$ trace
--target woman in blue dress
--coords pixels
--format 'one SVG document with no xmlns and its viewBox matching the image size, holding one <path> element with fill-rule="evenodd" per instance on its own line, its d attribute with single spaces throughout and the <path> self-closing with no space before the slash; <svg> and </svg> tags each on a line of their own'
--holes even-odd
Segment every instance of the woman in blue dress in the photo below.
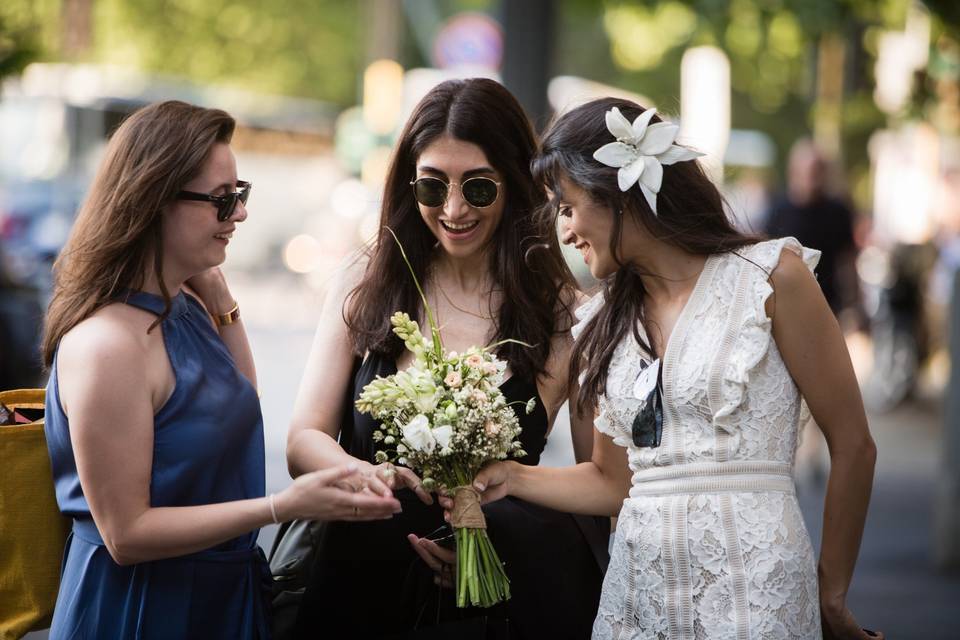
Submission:
<svg viewBox="0 0 960 640">
<path fill-rule="evenodd" d="M 335 486 L 357 472 L 349 465 L 303 476 L 280 493 L 265 498 L 263 429 L 253 360 L 238 309 L 219 267 L 237 225 L 246 219 L 250 184 L 238 180 L 230 143 L 235 121 L 224 112 L 171 101 L 150 105 L 129 117 L 111 139 L 105 158 L 56 267 L 56 285 L 45 322 L 44 359 L 51 372 L 47 396 L 46 431 L 59 506 L 73 521 L 50 638 L 266 638 L 269 630 L 265 593 L 270 575 L 256 541 L 259 526 L 295 517 L 360 520 L 390 517 L 400 507 L 384 486 L 368 482 L 371 492 L 350 493 Z"/>
</svg>

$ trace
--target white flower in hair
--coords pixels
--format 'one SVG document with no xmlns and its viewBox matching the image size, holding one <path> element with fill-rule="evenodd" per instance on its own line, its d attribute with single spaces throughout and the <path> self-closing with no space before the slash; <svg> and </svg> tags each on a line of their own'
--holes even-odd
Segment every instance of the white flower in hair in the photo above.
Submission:
<svg viewBox="0 0 960 640">
<path fill-rule="evenodd" d="M 680 127 L 668 122 L 649 123 L 657 109 L 651 108 L 646 110 L 634 120 L 632 125 L 616 106 L 605 113 L 606 127 L 617 140 L 601 147 L 594 152 L 593 157 L 605 165 L 618 169 L 618 184 L 621 191 L 625 192 L 637 182 L 652 211 L 657 214 L 656 199 L 662 183 L 663 171 L 662 165 L 668 165 L 696 158 L 705 154 L 674 144 Z"/>
</svg>

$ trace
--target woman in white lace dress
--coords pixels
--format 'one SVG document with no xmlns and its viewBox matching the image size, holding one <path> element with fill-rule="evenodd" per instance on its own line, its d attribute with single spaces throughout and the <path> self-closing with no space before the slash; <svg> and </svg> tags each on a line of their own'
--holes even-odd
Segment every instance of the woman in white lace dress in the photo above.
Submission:
<svg viewBox="0 0 960 640">
<path fill-rule="evenodd" d="M 570 406 L 597 413 L 593 461 L 560 470 L 502 462 L 483 470 L 474 483 L 486 501 L 510 494 L 560 510 L 620 516 L 593 634 L 596 639 L 669 639 L 870 638 L 883 637 L 860 629 L 845 602 L 864 526 L 876 455 L 843 337 L 812 275 L 819 255 L 791 238 L 761 242 L 736 232 L 723 213 L 721 197 L 693 159 L 699 154 L 674 144 L 677 128 L 630 102 L 602 98 L 566 113 L 550 127 L 533 168 L 552 193 L 562 241 L 579 249 L 593 275 L 604 282 L 603 291 L 579 308 Z M 828 439 L 832 465 L 826 500 L 822 548 L 818 566 L 796 499 L 792 474 L 796 447 L 807 404 Z"/>
</svg>

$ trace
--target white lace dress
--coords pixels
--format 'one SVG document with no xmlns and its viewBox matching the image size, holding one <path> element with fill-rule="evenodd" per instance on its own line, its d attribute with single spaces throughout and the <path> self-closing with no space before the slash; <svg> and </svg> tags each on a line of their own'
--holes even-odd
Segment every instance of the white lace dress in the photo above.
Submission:
<svg viewBox="0 0 960 640">
<path fill-rule="evenodd" d="M 659 448 L 635 448 L 630 427 L 643 401 L 634 398 L 633 387 L 646 357 L 631 334 L 618 346 L 610 364 L 606 394 L 600 397 L 596 427 L 627 449 L 633 477 L 630 495 L 622 507 L 593 633 L 595 639 L 637 640 L 642 639 L 801 639 L 821 638 L 815 555 L 796 500 L 792 475 L 803 402 L 772 337 L 764 305 L 772 290 L 768 278 L 785 248 L 798 254 L 812 271 L 820 256 L 791 238 L 764 242 L 709 258 L 670 337 L 663 359 L 663 434 Z M 603 303 L 600 293 L 579 309 L 575 338 Z"/>
</svg>

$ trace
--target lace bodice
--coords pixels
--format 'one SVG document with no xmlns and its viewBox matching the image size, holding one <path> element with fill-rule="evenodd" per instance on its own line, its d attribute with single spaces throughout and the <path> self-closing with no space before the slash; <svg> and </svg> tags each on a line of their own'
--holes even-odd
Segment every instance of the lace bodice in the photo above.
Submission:
<svg viewBox="0 0 960 640">
<path fill-rule="evenodd" d="M 703 461 L 750 460 L 775 461 L 792 466 L 803 402 L 771 335 L 771 323 L 764 306 L 772 291 L 768 276 L 778 264 L 783 247 L 796 252 L 813 271 L 820 253 L 803 247 L 795 240 L 790 238 L 750 245 L 736 252 L 710 256 L 672 332 L 663 357 L 663 376 L 665 421 L 681 428 L 665 428 L 660 448 L 638 448 L 631 445 L 631 424 L 644 402 L 633 397 L 633 385 L 644 363 L 651 360 L 630 334 L 617 347 L 610 362 L 606 393 L 599 397 L 596 428 L 614 438 L 615 443 L 628 448 L 630 468 L 635 472 L 652 467 Z M 604 303 L 600 292 L 577 310 L 578 322 L 573 328 L 575 339 Z"/>
<path fill-rule="evenodd" d="M 598 399 L 597 428 L 627 450 L 634 484 L 621 512 L 594 632 L 594 639 L 681 639 L 820 638 L 815 562 L 811 544 L 798 508 L 791 475 L 805 405 L 773 339 L 765 304 L 773 290 L 768 280 L 784 249 L 795 252 L 812 271 L 820 253 L 804 248 L 793 238 L 763 242 L 709 258 L 671 334 L 662 359 L 664 424 L 660 447 L 640 448 L 632 443 L 631 426 L 644 401 L 634 397 L 634 383 L 651 356 L 643 352 L 630 331 L 616 348 L 609 366 L 606 391 Z M 579 309 L 573 337 L 577 338 L 604 303 L 600 293 Z"/>
</svg>

